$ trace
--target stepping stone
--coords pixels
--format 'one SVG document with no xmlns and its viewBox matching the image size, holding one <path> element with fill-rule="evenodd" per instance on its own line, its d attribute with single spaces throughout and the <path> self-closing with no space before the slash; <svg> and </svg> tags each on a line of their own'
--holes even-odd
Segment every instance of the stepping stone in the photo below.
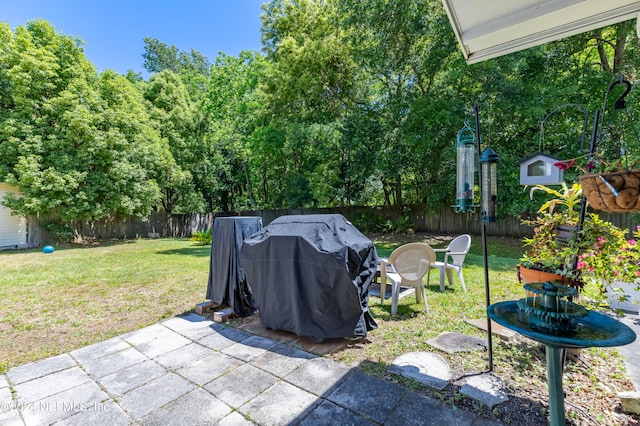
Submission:
<svg viewBox="0 0 640 426">
<path fill-rule="evenodd" d="M 509 399 L 504 390 L 502 379 L 492 374 L 486 373 L 477 376 L 473 376 L 466 379 L 466 383 L 462 387 L 460 392 L 489 407 L 489 409 L 498 404 L 508 401 Z"/>
<path fill-rule="evenodd" d="M 411 352 L 400 356 L 392 363 L 388 369 L 390 373 L 398 374 L 415 380 L 430 387 L 440 390 L 445 388 L 449 383 L 451 379 L 451 371 L 448 363 L 438 354 L 427 352 Z"/>
<path fill-rule="evenodd" d="M 427 344 L 448 353 L 463 352 L 468 352 L 480 350 L 485 350 L 488 342 L 484 339 L 472 336 L 457 333 L 443 332 L 435 338 L 426 341 Z"/>
<path fill-rule="evenodd" d="M 492 335 L 496 335 L 503 340 L 508 342 L 516 339 L 518 333 L 499 324 L 491 320 L 491 327 Z M 479 328 L 487 332 L 487 319 L 467 319 L 466 322 Z"/>
</svg>

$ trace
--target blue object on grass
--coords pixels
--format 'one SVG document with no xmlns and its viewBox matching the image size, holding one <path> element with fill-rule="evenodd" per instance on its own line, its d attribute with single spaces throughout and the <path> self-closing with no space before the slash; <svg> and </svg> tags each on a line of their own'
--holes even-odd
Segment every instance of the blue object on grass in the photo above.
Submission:
<svg viewBox="0 0 640 426">
<path fill-rule="evenodd" d="M 53 246 L 48 245 L 43 248 L 43 253 L 45 253 L 45 254 L 54 252 L 54 250 L 55 250 Z"/>
</svg>

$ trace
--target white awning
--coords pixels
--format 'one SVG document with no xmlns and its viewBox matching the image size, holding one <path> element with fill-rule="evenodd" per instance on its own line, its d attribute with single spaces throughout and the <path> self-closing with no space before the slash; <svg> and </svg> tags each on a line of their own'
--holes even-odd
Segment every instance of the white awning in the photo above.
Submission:
<svg viewBox="0 0 640 426">
<path fill-rule="evenodd" d="M 636 18 L 640 9 L 640 1 L 632 0 L 442 0 L 446 11 L 465 58 L 469 64 L 485 60 L 577 34 L 616 23 Z"/>
</svg>

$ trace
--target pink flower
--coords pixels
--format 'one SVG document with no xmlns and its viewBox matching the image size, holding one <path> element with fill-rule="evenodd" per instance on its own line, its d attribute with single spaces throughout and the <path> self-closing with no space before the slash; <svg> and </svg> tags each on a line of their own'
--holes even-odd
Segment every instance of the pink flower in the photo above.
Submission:
<svg viewBox="0 0 640 426">
<path fill-rule="evenodd" d="M 614 270 L 613 273 L 614 271 L 614 275 L 618 276 L 620 274 L 618 270 Z"/>
<path fill-rule="evenodd" d="M 573 166 L 575 160 L 573 159 L 568 162 L 561 161 L 554 163 L 554 166 L 561 170 L 565 170 Z"/>
<path fill-rule="evenodd" d="M 628 244 L 631 246 L 636 246 L 637 242 L 636 244 L 636 240 L 632 239 L 628 241 Z"/>
</svg>

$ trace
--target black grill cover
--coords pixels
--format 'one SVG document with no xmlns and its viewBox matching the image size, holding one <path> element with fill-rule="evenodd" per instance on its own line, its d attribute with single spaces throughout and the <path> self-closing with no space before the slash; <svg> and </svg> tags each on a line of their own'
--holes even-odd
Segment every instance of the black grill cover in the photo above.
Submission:
<svg viewBox="0 0 640 426">
<path fill-rule="evenodd" d="M 219 217 L 214 220 L 212 247 L 210 261 L 210 271 L 207 289 L 206 298 L 223 305 L 228 305 L 240 316 L 246 316 L 254 313 L 257 308 L 250 288 L 247 284 L 244 272 L 239 264 L 238 257 L 244 239 L 249 237 L 262 228 L 262 222 L 261 217 L 243 216 L 245 217 Z"/>
<path fill-rule="evenodd" d="M 378 259 L 374 244 L 340 214 L 324 215 L 293 215 L 279 217 L 263 229 L 244 241 L 240 255 L 240 262 L 253 292 L 263 327 L 292 332 L 300 336 L 323 338 L 364 337 L 368 331 L 378 327 L 368 311 L 368 290 L 376 272 Z"/>
</svg>

